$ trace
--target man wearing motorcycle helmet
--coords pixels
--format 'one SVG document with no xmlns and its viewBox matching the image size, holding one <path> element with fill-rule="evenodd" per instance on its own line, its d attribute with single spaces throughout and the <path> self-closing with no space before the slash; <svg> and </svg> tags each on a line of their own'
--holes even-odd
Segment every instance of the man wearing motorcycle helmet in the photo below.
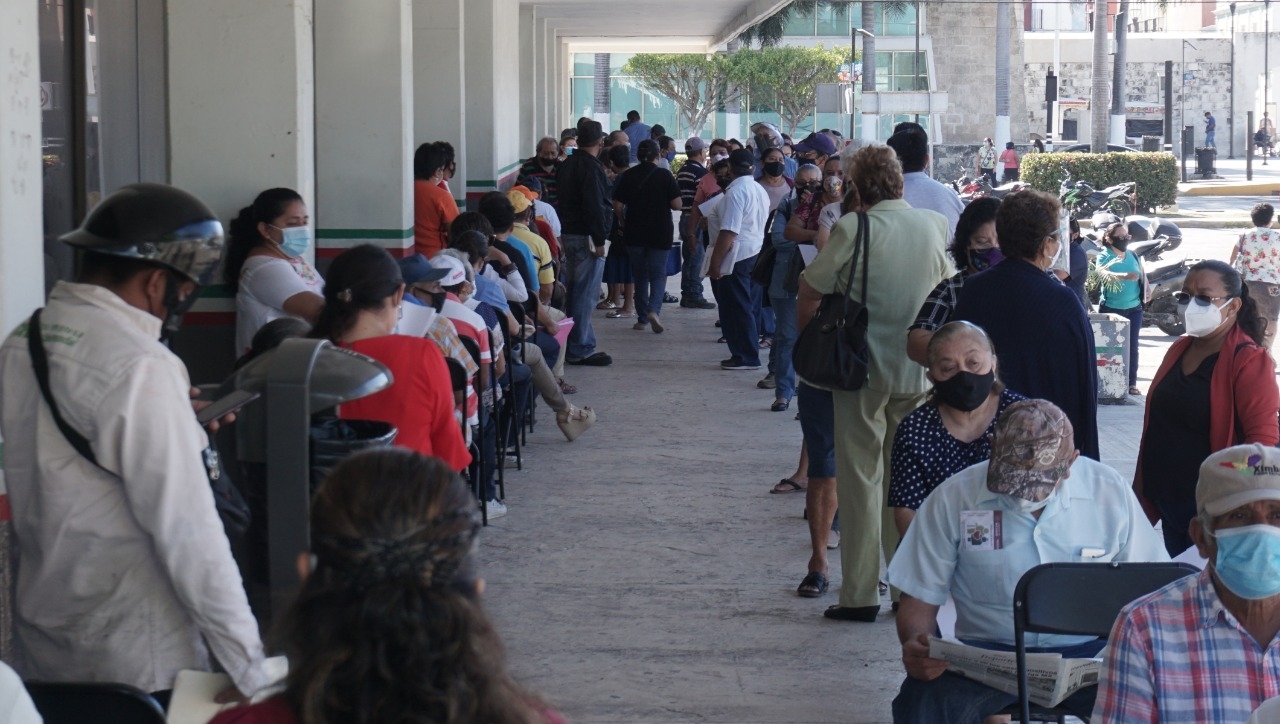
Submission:
<svg viewBox="0 0 1280 724">
<path fill-rule="evenodd" d="M 157 183 L 126 186 L 98 204 L 80 227 L 60 239 L 81 251 L 79 280 L 55 285 L 46 307 L 16 329 L 0 347 L 0 429 L 6 444 L 4 471 L 19 550 L 15 628 L 25 678 L 49 681 L 114 681 L 155 693 L 170 690 L 181 669 L 210 669 L 213 654 L 242 694 L 252 694 L 272 683 L 264 667 L 263 648 L 209 483 L 219 472 L 204 429 L 196 419 L 186 367 L 160 340 L 177 326 L 219 264 L 223 249 L 222 225 L 205 205 L 186 192 Z"/>
</svg>

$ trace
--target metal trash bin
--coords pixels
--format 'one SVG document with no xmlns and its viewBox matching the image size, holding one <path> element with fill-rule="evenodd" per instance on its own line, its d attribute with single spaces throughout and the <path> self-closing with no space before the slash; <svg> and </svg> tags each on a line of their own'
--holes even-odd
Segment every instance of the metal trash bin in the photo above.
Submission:
<svg viewBox="0 0 1280 724">
<path fill-rule="evenodd" d="M 1144 135 L 1142 138 L 1142 143 L 1141 148 L 1142 152 L 1158 152 L 1162 150 L 1163 140 L 1162 136 L 1148 136 Z"/>
<path fill-rule="evenodd" d="M 1206 178 L 1216 174 L 1215 162 L 1216 158 L 1216 148 L 1210 147 L 1198 147 L 1195 149 L 1196 169 L 1196 174 Z"/>
</svg>

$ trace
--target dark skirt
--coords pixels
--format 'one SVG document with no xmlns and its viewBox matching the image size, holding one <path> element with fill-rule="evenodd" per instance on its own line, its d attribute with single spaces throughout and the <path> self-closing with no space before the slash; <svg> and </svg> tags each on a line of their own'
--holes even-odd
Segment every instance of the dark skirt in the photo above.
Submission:
<svg viewBox="0 0 1280 724">
<path fill-rule="evenodd" d="M 625 248 L 621 243 L 612 242 L 604 264 L 602 281 L 607 284 L 634 284 L 633 276 L 628 255 Z"/>
</svg>

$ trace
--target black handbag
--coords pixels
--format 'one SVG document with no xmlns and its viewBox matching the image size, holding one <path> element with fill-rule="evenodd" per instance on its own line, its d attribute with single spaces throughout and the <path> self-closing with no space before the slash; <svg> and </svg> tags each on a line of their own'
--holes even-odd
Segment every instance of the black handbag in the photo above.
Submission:
<svg viewBox="0 0 1280 724">
<path fill-rule="evenodd" d="M 843 293 L 825 294 L 814 317 L 799 334 L 793 353 L 796 374 L 810 384 L 827 389 L 850 391 L 861 389 L 868 377 L 870 354 L 867 340 L 868 312 L 865 303 L 868 286 L 869 250 L 869 219 L 865 213 L 858 212 L 858 226 L 847 286 Z M 860 255 L 862 266 L 861 300 L 850 299 L 854 279 L 858 270 Z"/>
<path fill-rule="evenodd" d="M 750 277 L 754 283 L 767 289 L 771 284 L 776 263 L 777 251 L 772 242 L 772 228 L 776 215 L 776 210 L 770 212 L 765 225 L 763 248 L 759 253 L 750 273 Z"/>
</svg>

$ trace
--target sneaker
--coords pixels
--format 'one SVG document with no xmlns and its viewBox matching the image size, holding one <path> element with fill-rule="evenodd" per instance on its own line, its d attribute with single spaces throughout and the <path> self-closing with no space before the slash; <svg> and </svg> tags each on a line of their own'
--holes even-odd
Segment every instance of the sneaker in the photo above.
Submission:
<svg viewBox="0 0 1280 724">
<path fill-rule="evenodd" d="M 504 502 L 496 499 L 487 502 L 486 507 L 487 517 L 490 521 L 503 516 L 507 514 L 508 509 Z"/>
<path fill-rule="evenodd" d="M 566 359 L 567 364 L 578 366 L 595 366 L 600 367 L 612 365 L 612 359 L 608 354 L 601 352 L 596 352 L 584 358 L 574 359 Z"/>
<path fill-rule="evenodd" d="M 761 365 L 759 362 L 755 363 L 749 363 L 742 360 L 731 359 L 721 361 L 721 368 L 725 370 L 741 371 L 754 370 L 760 369 Z"/>
<path fill-rule="evenodd" d="M 632 329 L 638 331 L 644 331 L 646 328 L 646 324 L 643 322 L 637 322 L 633 325 Z"/>
<path fill-rule="evenodd" d="M 756 384 L 759 389 L 776 389 L 776 384 L 774 373 L 770 372 Z"/>
<path fill-rule="evenodd" d="M 835 530 L 830 531 L 826 547 L 829 550 L 834 550 L 838 548 L 840 544 L 840 532 Z"/>
<path fill-rule="evenodd" d="M 679 300 L 677 297 L 669 293 L 664 292 L 663 297 L 663 304 L 672 304 L 678 302 Z"/>
<path fill-rule="evenodd" d="M 704 299 L 682 299 L 680 302 L 680 306 L 684 308 L 705 309 L 715 309 L 717 304 Z"/>
</svg>

